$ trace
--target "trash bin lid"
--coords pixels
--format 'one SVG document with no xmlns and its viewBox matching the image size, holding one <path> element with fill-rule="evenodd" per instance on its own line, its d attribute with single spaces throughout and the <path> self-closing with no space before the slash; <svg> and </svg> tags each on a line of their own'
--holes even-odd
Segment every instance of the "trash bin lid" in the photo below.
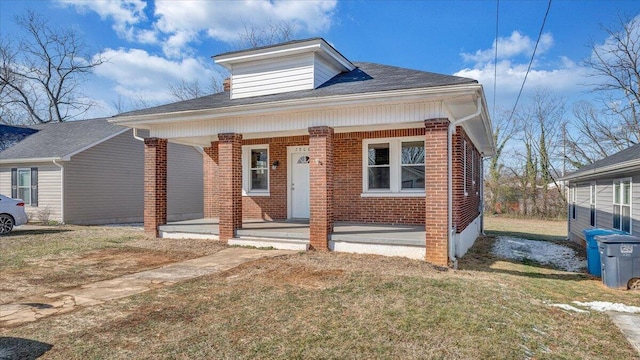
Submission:
<svg viewBox="0 0 640 360">
<path fill-rule="evenodd" d="M 618 234 L 614 235 L 601 235 L 595 236 L 596 240 L 601 243 L 610 243 L 608 244 L 615 243 L 636 243 L 640 244 L 640 237 L 636 236 L 628 235 L 621 235 Z"/>
</svg>

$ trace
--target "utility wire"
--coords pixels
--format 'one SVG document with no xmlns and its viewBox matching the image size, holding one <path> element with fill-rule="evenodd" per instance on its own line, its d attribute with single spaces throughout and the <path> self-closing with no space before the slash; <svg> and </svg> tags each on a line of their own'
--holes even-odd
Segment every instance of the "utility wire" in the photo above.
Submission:
<svg viewBox="0 0 640 360">
<path fill-rule="evenodd" d="M 548 15 L 551 7 L 552 0 L 549 0 L 545 15 L 541 26 L 540 31 L 538 36 L 528 68 L 524 78 L 513 108 L 509 117 L 508 124 L 510 122 L 514 114 L 525 84 L 533 62 L 543 31 L 546 21 Z"/>
<path fill-rule="evenodd" d="M 497 77 L 497 64 L 498 50 L 499 20 L 499 5 L 500 1 L 498 0 L 496 2 L 496 20 L 495 37 L 495 41 L 494 66 L 494 72 L 493 95 L 493 116 L 496 116 L 496 99 Z"/>
</svg>

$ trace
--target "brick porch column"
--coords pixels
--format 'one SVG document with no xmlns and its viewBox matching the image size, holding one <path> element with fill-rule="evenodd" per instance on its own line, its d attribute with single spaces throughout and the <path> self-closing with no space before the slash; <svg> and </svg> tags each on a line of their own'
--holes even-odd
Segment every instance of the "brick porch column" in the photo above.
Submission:
<svg viewBox="0 0 640 360">
<path fill-rule="evenodd" d="M 448 266 L 448 190 L 448 131 L 449 121 L 445 119 L 430 119 L 425 121 L 425 185 L 426 199 L 425 203 L 426 261 L 439 266 Z"/>
<path fill-rule="evenodd" d="M 310 244 L 312 249 L 319 250 L 328 250 L 328 239 L 333 230 L 333 137 L 334 131 L 332 128 L 323 126 L 309 128 L 309 149 L 310 159 L 309 166 L 310 188 Z"/>
<path fill-rule="evenodd" d="M 219 193 L 217 186 L 218 162 L 218 141 L 214 142 L 211 142 L 211 147 L 206 147 L 203 149 L 204 153 L 203 158 L 203 214 L 205 218 L 214 218 L 219 217 L 218 197 Z"/>
<path fill-rule="evenodd" d="M 225 242 L 234 237 L 236 229 L 242 228 L 242 135 L 233 133 L 225 133 L 223 134 L 218 134 L 218 172 L 217 176 L 219 215 L 219 237 L 220 241 Z"/>
<path fill-rule="evenodd" d="M 155 237 L 159 236 L 158 227 L 167 223 L 167 139 L 157 138 L 145 138 L 144 163 L 144 228 L 146 233 Z"/>
</svg>

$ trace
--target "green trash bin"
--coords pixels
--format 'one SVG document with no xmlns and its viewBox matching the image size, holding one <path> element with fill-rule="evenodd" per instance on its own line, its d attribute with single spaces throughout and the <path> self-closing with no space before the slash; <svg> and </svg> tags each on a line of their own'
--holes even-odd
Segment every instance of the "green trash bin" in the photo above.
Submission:
<svg viewBox="0 0 640 360">
<path fill-rule="evenodd" d="M 617 289 L 627 289 L 640 290 L 640 237 L 628 235 L 600 235 L 595 237 L 599 247 L 601 257 L 602 269 L 602 280 L 606 287 Z"/>
</svg>

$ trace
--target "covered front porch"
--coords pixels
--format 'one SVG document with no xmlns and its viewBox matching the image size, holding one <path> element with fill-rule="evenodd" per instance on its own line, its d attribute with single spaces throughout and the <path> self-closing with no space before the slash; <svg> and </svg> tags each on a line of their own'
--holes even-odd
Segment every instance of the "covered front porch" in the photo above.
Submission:
<svg viewBox="0 0 640 360">
<path fill-rule="evenodd" d="M 392 225 L 365 223 L 341 222 L 334 222 L 333 232 L 329 236 L 329 249 L 333 251 L 399 256 L 415 259 L 424 259 L 426 250 L 425 243 L 425 226 L 403 225 L 396 224 Z M 270 247 L 303 251 L 309 249 L 310 241 L 310 227 L 308 221 L 300 220 L 285 220 L 277 221 L 255 220 L 244 220 L 241 228 L 236 230 L 236 236 L 228 241 L 229 245 L 264 247 Z M 167 238 L 219 239 L 219 218 L 204 218 L 191 220 L 172 222 L 159 226 L 159 237 Z"/>
</svg>

